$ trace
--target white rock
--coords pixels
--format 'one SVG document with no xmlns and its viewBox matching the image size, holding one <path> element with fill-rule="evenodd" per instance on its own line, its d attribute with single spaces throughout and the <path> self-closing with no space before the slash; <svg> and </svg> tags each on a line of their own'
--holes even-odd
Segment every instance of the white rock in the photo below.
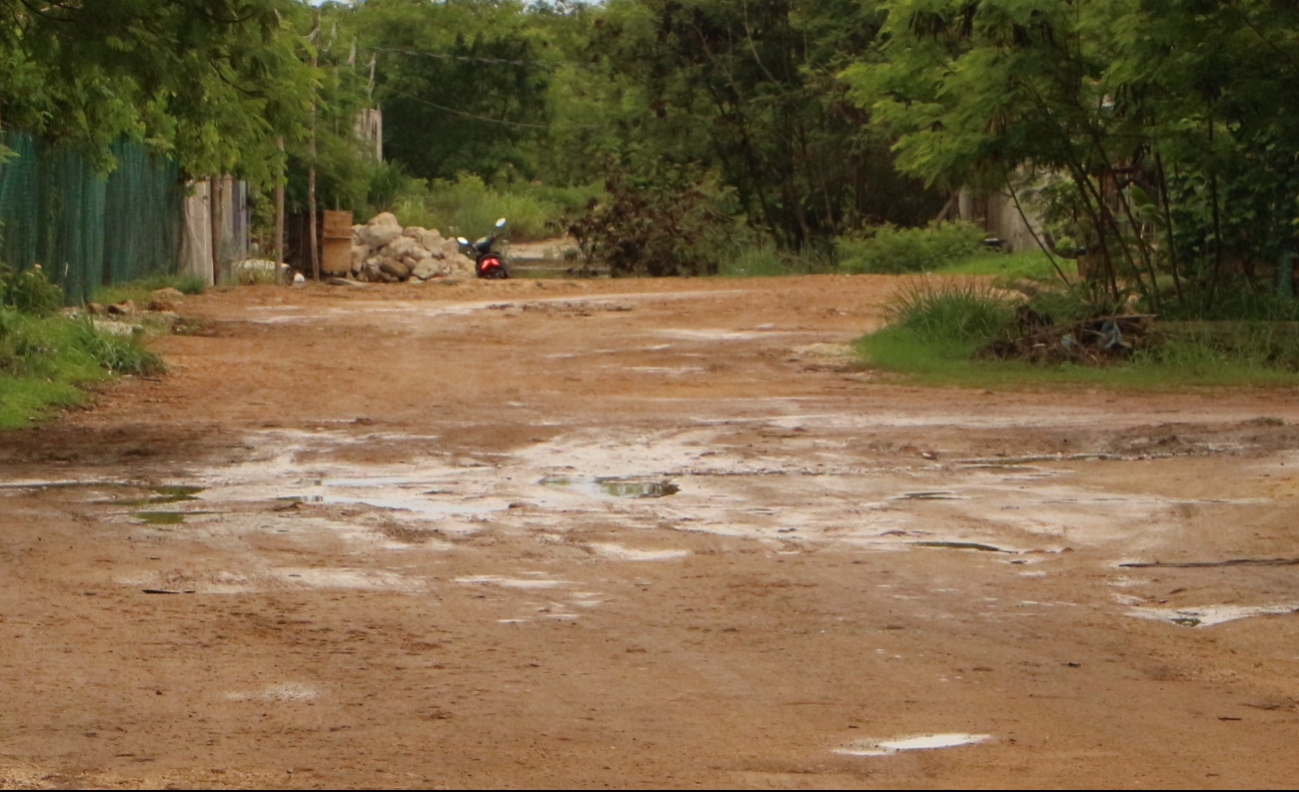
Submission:
<svg viewBox="0 0 1299 792">
<path fill-rule="evenodd" d="M 388 244 L 378 251 L 378 255 L 385 259 L 398 260 L 410 253 L 416 253 L 419 249 L 419 245 L 414 239 L 407 237 L 396 237 Z"/>
<path fill-rule="evenodd" d="M 381 213 L 371 220 L 356 236 L 356 241 L 373 249 L 381 248 L 402 236 L 402 229 L 394 215 L 390 213 Z"/>
<path fill-rule="evenodd" d="M 435 230 L 430 231 L 424 230 L 416 238 L 422 248 L 431 252 L 440 250 L 445 241 L 440 234 Z"/>
<path fill-rule="evenodd" d="M 427 280 L 434 277 L 447 274 L 447 269 L 443 262 L 433 257 L 428 257 L 419 262 L 412 270 L 412 277 L 422 280 Z"/>
<path fill-rule="evenodd" d="M 417 226 L 411 226 L 404 228 L 402 235 L 414 239 L 418 241 L 423 233 L 425 233 L 425 229 Z"/>
</svg>

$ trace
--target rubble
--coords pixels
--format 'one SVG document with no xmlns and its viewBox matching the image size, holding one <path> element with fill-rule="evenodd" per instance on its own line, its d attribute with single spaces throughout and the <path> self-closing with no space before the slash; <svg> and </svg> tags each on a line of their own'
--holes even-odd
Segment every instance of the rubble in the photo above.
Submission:
<svg viewBox="0 0 1299 792">
<path fill-rule="evenodd" d="M 396 217 L 390 213 L 381 213 L 365 224 L 354 226 L 350 278 L 340 280 L 377 283 L 422 282 L 438 278 L 456 276 L 473 277 L 473 260 L 460 253 L 460 247 L 456 240 L 443 238 L 438 229 L 427 229 L 416 226 L 401 227 Z"/>
<path fill-rule="evenodd" d="M 1154 316 L 1134 314 L 1092 318 L 1058 326 L 1049 316 L 1040 314 L 1023 305 L 1017 315 L 1018 334 L 1012 339 L 994 341 L 981 350 L 981 356 L 1003 359 L 1018 359 L 1041 363 L 1069 362 L 1087 365 L 1095 365 L 1114 360 L 1126 358 L 1146 343 L 1151 332 Z"/>
</svg>

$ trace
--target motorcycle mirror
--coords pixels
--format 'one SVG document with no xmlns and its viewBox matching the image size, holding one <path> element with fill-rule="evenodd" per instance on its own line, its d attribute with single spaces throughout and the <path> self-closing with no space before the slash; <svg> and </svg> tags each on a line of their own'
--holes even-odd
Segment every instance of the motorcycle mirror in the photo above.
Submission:
<svg viewBox="0 0 1299 792">
<path fill-rule="evenodd" d="M 457 241 L 461 244 L 466 246 L 470 245 L 470 241 L 465 237 L 461 236 L 462 237 L 457 237 Z"/>
<path fill-rule="evenodd" d="M 499 219 L 495 223 L 496 228 L 503 228 L 506 224 L 507 220 L 503 217 Z"/>
</svg>

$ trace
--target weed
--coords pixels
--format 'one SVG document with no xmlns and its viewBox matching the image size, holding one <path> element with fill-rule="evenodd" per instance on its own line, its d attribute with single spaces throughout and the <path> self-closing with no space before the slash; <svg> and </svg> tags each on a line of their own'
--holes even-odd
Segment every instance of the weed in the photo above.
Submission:
<svg viewBox="0 0 1299 792">
<path fill-rule="evenodd" d="M 91 301 L 106 304 L 115 304 L 129 300 L 139 303 L 148 303 L 155 291 L 166 288 L 173 288 L 187 295 L 199 295 L 205 292 L 207 284 L 203 276 L 190 273 L 156 275 L 148 278 L 100 287 L 94 291 Z"/>
</svg>

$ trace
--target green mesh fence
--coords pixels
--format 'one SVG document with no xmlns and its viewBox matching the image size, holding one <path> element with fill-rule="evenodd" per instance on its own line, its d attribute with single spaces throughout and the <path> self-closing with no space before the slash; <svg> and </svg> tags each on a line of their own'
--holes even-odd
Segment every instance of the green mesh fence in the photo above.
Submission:
<svg viewBox="0 0 1299 792">
<path fill-rule="evenodd" d="M 96 172 L 93 161 L 73 147 L 43 145 L 24 134 L 6 133 L 2 140 L 14 155 L 0 166 L 0 260 L 21 270 L 39 263 L 64 290 L 71 302 L 85 301 L 101 285 L 176 271 L 183 201 L 175 164 L 152 155 L 140 144 L 122 142 L 112 147 L 119 166 L 106 178 Z"/>
</svg>

